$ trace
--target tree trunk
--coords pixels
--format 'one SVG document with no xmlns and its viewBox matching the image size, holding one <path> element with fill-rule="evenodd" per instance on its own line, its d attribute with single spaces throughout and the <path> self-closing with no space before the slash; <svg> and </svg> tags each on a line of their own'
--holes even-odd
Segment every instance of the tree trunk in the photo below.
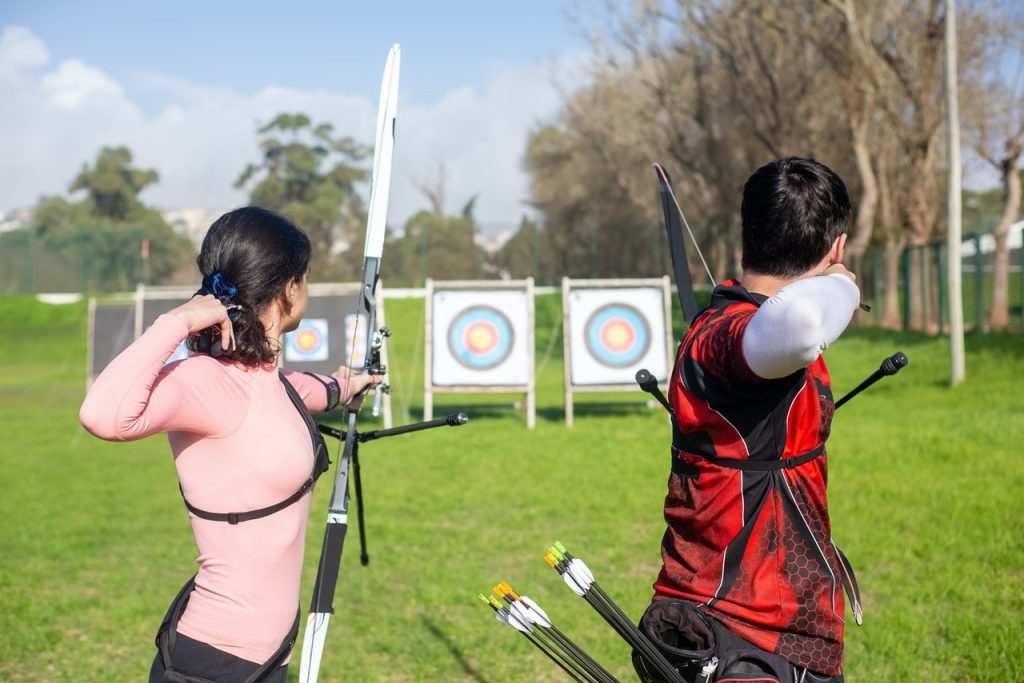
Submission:
<svg viewBox="0 0 1024 683">
<path fill-rule="evenodd" d="M 900 329 L 902 322 L 899 299 L 900 261 L 904 240 L 890 237 L 886 241 L 884 252 L 884 286 L 883 309 L 881 327 L 888 329 Z"/>
<path fill-rule="evenodd" d="M 1016 154 L 1001 160 L 1001 172 L 1005 194 L 1004 210 L 999 223 L 993 233 L 995 244 L 992 299 L 989 321 L 990 330 L 1005 330 L 1009 322 L 1008 281 L 1009 265 L 1008 232 L 1019 213 L 1021 202 L 1021 178 L 1017 168 L 1020 154 Z"/>
<path fill-rule="evenodd" d="M 864 115 L 854 129 L 853 144 L 854 153 L 862 187 L 862 195 L 858 203 L 853 235 L 847 244 L 847 249 L 851 256 L 858 257 L 856 262 L 861 263 L 860 258 L 866 251 L 870 243 L 879 196 L 878 186 L 867 141 L 868 117 Z M 863 273 L 857 272 L 858 278 Z"/>
</svg>

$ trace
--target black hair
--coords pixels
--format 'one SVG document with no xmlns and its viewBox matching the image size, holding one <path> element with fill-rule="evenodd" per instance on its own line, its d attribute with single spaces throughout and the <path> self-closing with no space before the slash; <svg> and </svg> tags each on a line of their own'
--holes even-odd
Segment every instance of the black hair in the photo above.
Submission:
<svg viewBox="0 0 1024 683">
<path fill-rule="evenodd" d="M 741 211 L 742 221 L 742 265 L 744 269 L 763 275 L 787 277 L 801 275 L 819 263 L 828 253 L 835 239 L 846 232 L 852 211 L 849 195 L 843 180 L 827 166 L 811 158 L 790 157 L 768 163 L 753 173 L 744 186 Z"/>
<path fill-rule="evenodd" d="M 244 207 L 225 214 L 216 220 L 208 230 L 196 261 L 203 278 L 203 287 L 199 293 L 213 293 L 228 305 L 234 332 L 235 346 L 233 351 L 219 353 L 219 335 L 216 326 L 188 339 L 191 350 L 207 353 L 216 352 L 220 355 L 250 366 L 274 362 L 278 350 L 268 338 L 260 316 L 273 301 L 278 300 L 287 308 L 288 302 L 284 295 L 288 283 L 302 280 L 308 271 L 311 252 L 310 242 L 306 234 L 287 219 L 270 211 L 255 207 Z"/>
</svg>

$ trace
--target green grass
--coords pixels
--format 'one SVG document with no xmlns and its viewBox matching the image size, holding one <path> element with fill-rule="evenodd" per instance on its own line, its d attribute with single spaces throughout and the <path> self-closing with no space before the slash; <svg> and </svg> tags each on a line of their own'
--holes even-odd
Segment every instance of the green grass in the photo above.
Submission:
<svg viewBox="0 0 1024 683">
<path fill-rule="evenodd" d="M 321 681 L 557 681 L 565 677 L 520 637 L 499 624 L 475 596 L 503 579 L 537 600 L 558 624 L 624 681 L 633 680 L 627 649 L 585 604 L 570 593 L 541 559 L 547 545 L 558 538 L 587 560 L 608 592 L 634 617 L 641 615 L 657 572 L 669 434 L 662 412 L 642 407 L 641 394 L 585 396 L 587 401 L 635 401 L 636 406 L 579 406 L 572 431 L 562 421 L 561 343 L 538 376 L 538 428 L 527 432 L 522 415 L 506 407 L 515 396 L 487 397 L 488 405 L 471 405 L 472 396 L 439 396 L 435 414 L 465 408 L 473 416 L 470 425 L 368 443 L 361 449 L 371 565 L 360 568 L 354 527 L 346 550 Z M 968 336 L 967 383 L 950 390 L 947 341 L 919 335 L 853 329 L 828 352 L 837 396 L 854 386 L 895 350 L 905 351 L 912 364 L 896 377 L 883 380 L 839 411 L 830 443 L 830 496 L 835 537 L 855 564 L 865 601 L 865 625 L 847 630 L 847 681 L 1015 681 L 1024 679 L 1024 561 L 1021 445 L 1024 441 L 1024 337 L 1007 335 Z M 0 298 L 0 430 L 0 549 L 0 681 L 143 681 L 153 655 L 152 636 L 169 601 L 194 568 L 195 550 L 164 438 L 114 445 L 91 438 L 78 426 L 77 411 L 84 392 L 85 305 L 48 306 L 27 298 Z M 422 398 L 422 300 L 388 302 L 396 418 L 419 418 Z M 306 608 L 318 556 L 329 484 L 315 493 L 302 600 Z M 537 299 L 538 364 L 558 326 L 558 297 Z"/>
</svg>

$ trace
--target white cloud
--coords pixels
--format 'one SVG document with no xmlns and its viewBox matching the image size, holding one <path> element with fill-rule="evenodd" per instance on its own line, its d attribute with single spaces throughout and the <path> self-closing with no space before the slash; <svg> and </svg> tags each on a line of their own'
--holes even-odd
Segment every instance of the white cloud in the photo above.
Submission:
<svg viewBox="0 0 1024 683">
<path fill-rule="evenodd" d="M 90 162 L 103 145 L 128 145 L 139 166 L 158 169 L 161 181 L 146 192 L 143 199 L 162 208 L 223 207 L 243 204 L 247 195 L 231 186 L 246 164 L 258 158 L 257 126 L 283 111 L 305 111 L 316 121 L 333 122 L 336 132 L 372 143 L 377 99 L 333 91 L 298 91 L 270 85 L 255 93 L 242 93 L 150 73 L 133 76 L 130 90 L 100 70 L 78 60 L 68 60 L 50 68 L 45 45 L 26 28 L 8 26 L 0 37 L 0 129 L 6 131 L 0 142 L 0 211 L 34 203 L 41 195 L 62 193 L 83 163 Z M 449 212 L 457 211 L 472 195 L 479 195 L 475 213 L 483 223 L 515 225 L 526 208 L 528 180 L 521 164 L 529 130 L 539 121 L 553 116 L 560 103 L 546 65 L 496 68 L 488 85 L 479 91 L 459 86 L 433 103 L 409 103 L 400 96 L 389 222 L 397 226 L 426 204 L 415 183 L 433 177 L 439 164 L 446 166 Z M 137 89 L 158 93 L 168 106 L 148 116 L 129 94 Z M 569 58 L 565 62 L 572 70 L 579 61 Z"/>
<path fill-rule="evenodd" d="M 44 44 L 28 28 L 20 26 L 8 26 L 0 34 L 0 81 L 7 81 L 16 80 L 24 76 L 24 72 L 43 65 L 48 61 L 48 54 Z"/>
<path fill-rule="evenodd" d="M 101 108 L 122 98 L 123 90 L 118 83 L 99 70 L 88 66 L 77 60 L 72 59 L 62 62 L 56 71 L 44 75 L 40 82 L 40 89 L 50 104 L 60 108 L 75 111 L 94 108 Z"/>
</svg>

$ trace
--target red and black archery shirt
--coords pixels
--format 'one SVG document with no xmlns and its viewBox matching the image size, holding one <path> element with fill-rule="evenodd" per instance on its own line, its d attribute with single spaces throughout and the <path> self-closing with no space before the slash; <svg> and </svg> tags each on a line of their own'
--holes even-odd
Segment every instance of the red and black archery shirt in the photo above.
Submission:
<svg viewBox="0 0 1024 683">
<path fill-rule="evenodd" d="M 682 342 L 671 381 L 669 400 L 674 410 L 673 465 L 664 511 L 667 527 L 662 544 L 663 566 L 655 585 L 655 600 L 673 597 L 704 603 L 708 612 L 742 638 L 799 666 L 830 675 L 842 673 L 844 606 L 838 551 L 832 544 L 826 496 L 827 467 L 825 449 L 834 409 L 828 372 L 820 355 L 810 366 L 784 378 L 765 380 L 752 373 L 743 356 L 742 341 L 747 324 L 765 298 L 730 280 L 715 289 L 709 307 L 699 314 Z"/>
</svg>

